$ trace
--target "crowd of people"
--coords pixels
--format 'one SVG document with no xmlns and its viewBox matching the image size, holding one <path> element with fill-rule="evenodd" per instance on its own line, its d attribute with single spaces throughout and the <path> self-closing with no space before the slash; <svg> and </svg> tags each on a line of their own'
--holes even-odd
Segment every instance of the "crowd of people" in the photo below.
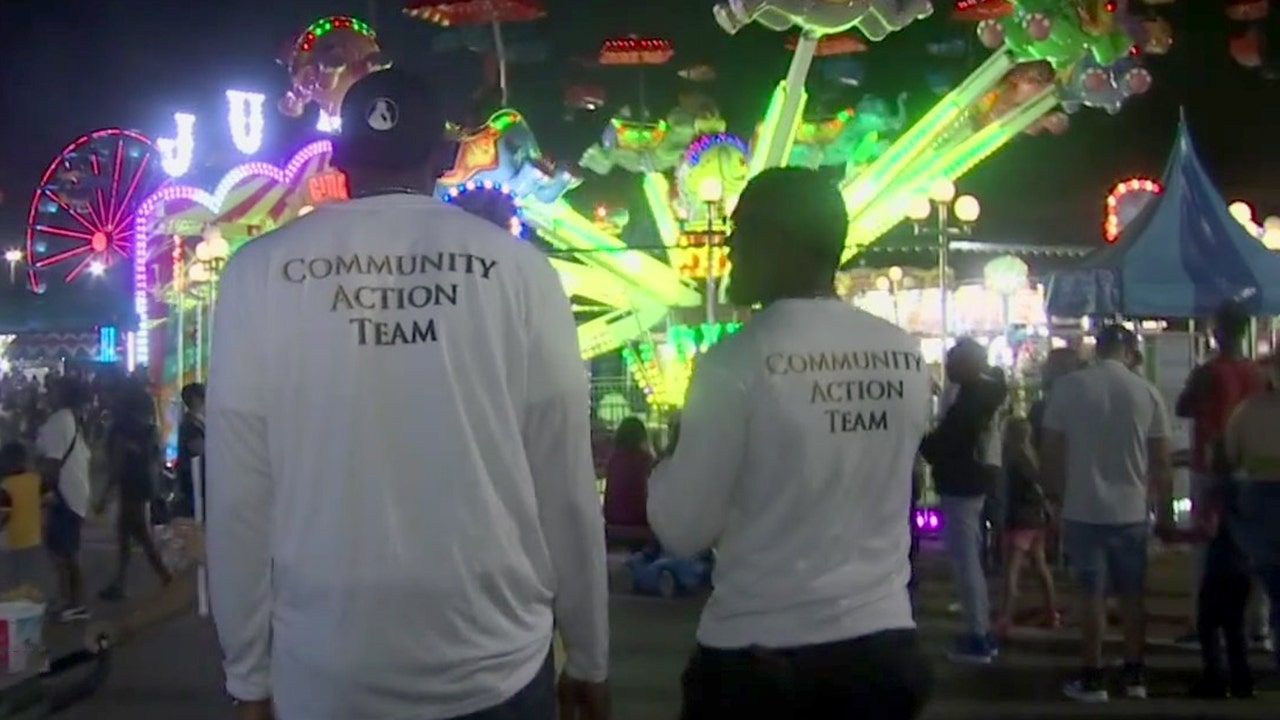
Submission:
<svg viewBox="0 0 1280 720">
<path fill-rule="evenodd" d="M 0 378 L 0 459 L 6 539 L 5 586 L 36 598 L 51 567 L 57 583 L 50 614 L 60 622 L 89 620 L 80 556 L 84 525 L 113 511 L 118 549 L 114 578 L 97 594 L 105 601 L 124 601 L 134 545 L 140 548 L 163 585 L 173 578 L 156 542 L 152 523 L 191 514 L 191 457 L 200 452 L 198 427 L 203 386 L 193 385 L 184 390 L 185 411 L 180 436 L 176 482 L 167 482 L 159 410 L 143 371 L 130 376 L 111 366 L 84 372 L 73 367 L 47 370 L 40 376 L 17 371 Z"/>
</svg>

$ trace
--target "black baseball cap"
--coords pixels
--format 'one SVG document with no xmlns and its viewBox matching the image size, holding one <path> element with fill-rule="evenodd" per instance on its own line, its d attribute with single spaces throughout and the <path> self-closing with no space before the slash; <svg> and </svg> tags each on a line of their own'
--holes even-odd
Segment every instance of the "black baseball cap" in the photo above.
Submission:
<svg viewBox="0 0 1280 720">
<path fill-rule="evenodd" d="M 425 163 L 445 136 L 446 115 L 437 92 L 425 79 L 394 66 L 363 77 L 350 87 L 341 106 L 341 132 L 334 142 L 334 162 L 338 167 L 357 166 L 389 170 L 406 170 Z"/>
<path fill-rule="evenodd" d="M 1139 351 L 1139 341 L 1137 335 L 1132 331 L 1120 324 L 1111 324 L 1101 328 L 1096 337 L 1096 345 L 1099 350 L 1105 352 L 1117 349 L 1121 349 L 1135 353 Z"/>
</svg>

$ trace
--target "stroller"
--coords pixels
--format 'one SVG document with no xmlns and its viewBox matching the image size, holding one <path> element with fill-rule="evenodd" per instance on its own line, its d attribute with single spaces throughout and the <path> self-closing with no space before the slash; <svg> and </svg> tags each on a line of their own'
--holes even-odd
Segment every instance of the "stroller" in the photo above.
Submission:
<svg viewBox="0 0 1280 720">
<path fill-rule="evenodd" d="M 36 720 L 56 715 L 89 698 L 103 685 L 109 676 L 111 667 L 111 647 L 104 637 L 94 649 L 82 649 L 52 660 L 44 670 L 0 692 L 0 720 Z"/>
</svg>

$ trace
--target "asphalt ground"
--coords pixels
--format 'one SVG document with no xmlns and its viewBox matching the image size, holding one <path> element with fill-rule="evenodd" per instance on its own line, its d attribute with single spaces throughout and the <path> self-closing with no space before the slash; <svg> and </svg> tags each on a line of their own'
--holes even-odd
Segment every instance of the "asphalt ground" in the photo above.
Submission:
<svg viewBox="0 0 1280 720">
<path fill-rule="evenodd" d="M 936 694 L 924 717 L 934 720 L 1048 718 L 1280 718 L 1280 677 L 1266 654 L 1254 655 L 1261 693 L 1258 700 L 1209 702 L 1187 700 L 1184 689 L 1197 677 L 1198 654 L 1171 646 L 1169 639 L 1186 631 L 1187 559 L 1182 551 L 1163 551 L 1152 560 L 1150 601 L 1152 645 L 1149 654 L 1151 700 L 1115 701 L 1105 705 L 1081 705 L 1062 698 L 1059 685 L 1078 666 L 1072 622 L 1055 631 L 1018 627 L 993 666 L 954 666 L 944 656 L 959 626 L 958 618 L 949 608 L 952 599 L 946 565 L 937 549 L 926 549 L 921 558 L 922 584 L 919 601 L 921 632 L 936 678 Z M 210 623 L 195 616 L 194 609 L 114 649 L 111 676 L 93 695 L 60 716 L 70 720 L 212 720 L 232 717 L 221 687 L 218 649 Z M 631 596 L 620 570 L 611 599 L 614 707 L 616 720 L 663 720 L 677 717 L 680 674 L 691 647 L 702 597 L 668 600 Z M 98 589 L 108 579 L 113 553 L 104 529 L 90 532 L 85 557 L 90 589 Z M 50 626 L 46 635 L 54 655 L 76 648 L 84 634 L 84 625 Z M 132 597 L 145 597 L 155 586 L 140 556 L 134 570 L 135 588 Z M 95 603 L 97 618 L 120 617 L 131 605 Z M 1118 637 L 1111 638 L 1109 656 L 1118 652 Z M 1026 587 L 1026 602 L 1034 602 L 1034 590 Z"/>
</svg>

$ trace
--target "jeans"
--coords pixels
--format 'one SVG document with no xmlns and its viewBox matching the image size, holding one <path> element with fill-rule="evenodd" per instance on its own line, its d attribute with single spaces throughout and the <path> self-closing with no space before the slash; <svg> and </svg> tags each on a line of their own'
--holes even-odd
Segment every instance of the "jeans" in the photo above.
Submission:
<svg viewBox="0 0 1280 720">
<path fill-rule="evenodd" d="M 735 720 L 741 718 L 803 718 L 807 720 L 912 720 L 923 711 L 932 688 L 932 676 L 914 630 L 891 630 L 853 639 L 794 648 L 772 649 L 754 647 L 739 649 L 717 649 L 698 646 L 682 676 L 683 700 L 680 720 Z"/>
<path fill-rule="evenodd" d="M 1280 482 L 1244 482 L 1240 483 L 1238 499 L 1237 539 L 1248 558 L 1255 573 L 1268 594 L 1270 602 L 1270 629 L 1275 640 L 1280 632 Z M 1276 645 L 1276 662 L 1280 666 L 1280 643 Z"/>
<path fill-rule="evenodd" d="M 1095 597 L 1116 597 L 1123 598 L 1142 597 L 1145 591 L 1148 560 L 1149 527 L 1147 523 L 1115 524 L 1100 524 L 1063 521 L 1063 543 L 1071 562 L 1079 592 Z"/>
<path fill-rule="evenodd" d="M 1237 688 L 1253 688 L 1253 680 L 1249 665 L 1245 615 L 1253 580 L 1244 568 L 1223 558 L 1223 553 L 1208 553 L 1198 597 L 1196 623 L 1205 678 L 1215 681 L 1224 681 L 1230 678 L 1231 686 Z M 1222 672 L 1222 645 L 1225 640 L 1227 672 Z"/>
<path fill-rule="evenodd" d="M 532 681 L 510 698 L 499 705 L 474 713 L 454 718 L 454 720 L 556 720 L 557 708 L 556 683 L 553 654 L 549 651 L 543 665 Z"/>
<path fill-rule="evenodd" d="M 985 496 L 970 497 L 940 496 L 940 508 L 943 514 L 943 541 L 952 566 L 953 579 L 961 606 L 967 633 L 985 638 L 990 632 L 990 598 L 982 561 L 984 532 L 983 528 Z"/>
</svg>

